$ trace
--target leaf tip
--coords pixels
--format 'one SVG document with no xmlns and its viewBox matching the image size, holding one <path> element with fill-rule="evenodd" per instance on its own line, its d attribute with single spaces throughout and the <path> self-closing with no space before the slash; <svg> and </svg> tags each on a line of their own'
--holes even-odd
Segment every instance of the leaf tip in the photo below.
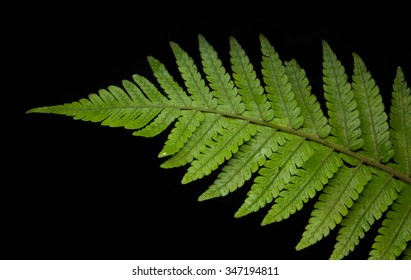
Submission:
<svg viewBox="0 0 411 280">
<path fill-rule="evenodd" d="M 271 223 L 272 222 L 269 222 L 265 217 L 260 224 L 261 226 L 265 226 Z"/>
<path fill-rule="evenodd" d="M 264 34 L 260 33 L 259 36 L 260 39 L 265 39 L 266 37 L 265 38 Z"/>
<path fill-rule="evenodd" d="M 236 213 L 235 211 L 234 217 L 236 218 L 240 218 L 244 216 L 245 216 L 244 211 L 240 211 L 242 210 L 240 208 Z"/>
<path fill-rule="evenodd" d="M 160 63 L 157 59 L 150 55 L 148 57 L 147 55 L 147 60 L 150 66 L 154 68 L 155 67 L 159 65 Z"/>
<path fill-rule="evenodd" d="M 206 193 L 203 193 L 203 194 L 199 196 L 197 200 L 200 202 L 205 201 L 211 199 L 209 197 L 204 194 Z"/>
<path fill-rule="evenodd" d="M 205 39 L 204 34 L 203 36 L 200 32 L 198 35 L 199 36 L 197 36 L 200 41 L 205 41 Z"/>
<path fill-rule="evenodd" d="M 193 181 L 192 177 L 191 176 L 187 176 L 187 174 L 182 178 L 181 183 L 183 184 L 187 184 Z"/>
<path fill-rule="evenodd" d="M 158 158 L 163 158 L 168 156 L 169 155 L 166 151 L 162 151 L 158 154 Z"/>
<path fill-rule="evenodd" d="M 40 113 L 51 113 L 51 108 L 54 106 L 48 106 L 50 107 L 44 106 L 46 107 L 42 107 L 32 108 L 26 111 L 25 114 Z"/>
<path fill-rule="evenodd" d="M 301 250 L 306 248 L 309 247 L 309 243 L 308 245 L 306 241 L 305 243 L 302 239 L 296 246 L 295 249 L 297 251 L 301 251 Z"/>
</svg>

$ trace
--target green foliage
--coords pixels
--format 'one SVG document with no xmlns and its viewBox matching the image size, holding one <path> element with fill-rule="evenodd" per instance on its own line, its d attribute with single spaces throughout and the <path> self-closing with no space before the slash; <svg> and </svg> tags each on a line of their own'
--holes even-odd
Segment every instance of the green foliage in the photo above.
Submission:
<svg viewBox="0 0 411 280">
<path fill-rule="evenodd" d="M 266 225 L 286 219 L 304 207 L 309 200 L 315 199 L 314 208 L 296 249 L 301 250 L 314 244 L 330 234 L 333 229 L 338 231 L 335 246 L 329 259 L 343 259 L 355 248 L 378 219 L 382 222 L 369 255 L 370 259 L 410 259 L 411 223 L 411 94 L 400 67 L 393 82 L 390 110 L 386 111 L 378 86 L 358 54 L 353 54 L 353 70 L 350 78 L 328 43 L 323 40 L 323 73 L 325 108 L 320 105 L 316 96 L 311 93 L 311 87 L 304 71 L 294 59 L 284 62 L 265 36 L 260 35 L 261 55 L 261 73 L 256 72 L 245 51 L 235 38 L 229 40 L 230 69 L 226 69 L 214 48 L 199 34 L 200 67 L 177 43 L 170 43 L 184 86 L 180 85 L 161 62 L 150 56 L 148 60 L 157 84 L 139 75 L 132 75 L 132 81 L 124 80 L 121 87 L 110 86 L 75 102 L 31 109 L 28 113 L 46 113 L 67 115 L 77 120 L 98 122 L 105 126 L 130 128 L 135 136 L 154 137 L 173 125 L 159 157 L 166 158 L 161 167 L 170 168 L 188 165 L 187 171 L 182 180 L 183 185 L 216 172 L 216 180 L 199 198 L 200 201 L 226 196 L 244 186 L 250 186 L 247 196 L 234 217 L 241 217 L 269 207 L 261 224 Z"/>
</svg>

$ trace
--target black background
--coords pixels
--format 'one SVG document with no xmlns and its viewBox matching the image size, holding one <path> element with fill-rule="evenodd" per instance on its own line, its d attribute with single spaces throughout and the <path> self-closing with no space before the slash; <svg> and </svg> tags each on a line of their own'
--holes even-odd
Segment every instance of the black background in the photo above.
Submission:
<svg viewBox="0 0 411 280">
<path fill-rule="evenodd" d="M 146 57 L 150 55 L 160 60 L 177 76 L 169 41 L 176 42 L 199 62 L 197 35 L 202 34 L 215 48 L 228 69 L 228 38 L 233 35 L 247 52 L 258 70 L 260 60 L 258 35 L 262 33 L 269 39 L 283 60 L 296 59 L 306 71 L 316 95 L 322 96 L 321 72 L 322 55 L 321 40 L 326 40 L 351 75 L 353 51 L 358 53 L 365 62 L 380 88 L 385 100 L 389 101 L 397 65 L 403 67 L 407 81 L 411 80 L 410 33 L 402 6 L 382 7 L 378 10 L 361 9 L 357 6 L 337 7 L 318 6 L 304 7 L 296 3 L 285 8 L 270 2 L 241 4 L 237 3 L 212 3 L 186 4 L 174 2 L 170 4 L 111 4 L 90 6 L 69 4 L 23 6 L 5 26 L 7 33 L 5 59 L 9 62 L 3 84 L 3 95 L 12 98 L 4 107 L 2 186 L 0 192 L 1 233 L 0 259 L 326 259 L 331 255 L 337 231 L 309 248 L 297 252 L 294 248 L 300 239 L 312 209 L 313 202 L 285 221 L 267 226 L 259 226 L 266 210 L 237 219 L 233 216 L 245 198 L 249 184 L 226 197 L 198 203 L 197 198 L 213 181 L 213 176 L 185 185 L 180 183 L 186 168 L 166 170 L 159 167 L 163 160 L 157 158 L 167 135 L 163 134 L 151 139 L 135 137 L 126 129 L 105 127 L 57 115 L 25 114 L 29 108 L 75 101 L 110 85 L 121 85 L 121 79 L 131 79 L 132 74 L 141 74 L 154 81 Z M 375 234 L 375 227 L 347 259 L 366 259 Z"/>
</svg>

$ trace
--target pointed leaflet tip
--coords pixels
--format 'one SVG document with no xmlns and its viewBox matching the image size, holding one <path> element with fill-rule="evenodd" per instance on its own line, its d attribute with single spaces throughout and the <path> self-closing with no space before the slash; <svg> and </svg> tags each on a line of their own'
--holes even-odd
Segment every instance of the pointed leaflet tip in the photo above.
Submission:
<svg viewBox="0 0 411 280">
<path fill-rule="evenodd" d="M 163 151 L 164 152 L 160 152 L 158 155 L 158 158 L 162 158 L 168 156 L 167 152 Z"/>
<path fill-rule="evenodd" d="M 201 41 L 205 41 L 205 37 L 200 33 L 199 35 L 198 33 L 198 40 Z"/>
<path fill-rule="evenodd" d="M 261 39 L 266 39 L 266 38 L 261 32 L 259 35 L 260 40 Z"/>
<path fill-rule="evenodd" d="M 310 246 L 311 245 L 306 242 L 301 242 L 301 241 L 296 245 L 295 250 L 298 251 L 299 251 L 306 248 Z"/>
</svg>

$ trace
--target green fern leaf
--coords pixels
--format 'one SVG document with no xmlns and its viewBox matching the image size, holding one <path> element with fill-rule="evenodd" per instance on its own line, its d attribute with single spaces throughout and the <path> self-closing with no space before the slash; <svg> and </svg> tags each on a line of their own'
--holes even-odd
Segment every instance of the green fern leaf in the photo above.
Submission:
<svg viewBox="0 0 411 280">
<path fill-rule="evenodd" d="M 231 159 L 223 168 L 217 179 L 209 189 L 199 197 L 200 201 L 214 198 L 220 196 L 224 196 L 242 186 L 251 176 L 261 166 L 265 163 L 265 159 L 271 155 L 272 151 L 276 151 L 277 145 L 275 139 L 275 131 L 268 129 L 262 129 L 255 138 L 242 145 L 235 158 Z M 257 118 L 263 120 L 270 120 L 273 116 L 273 112 L 258 78 L 245 52 L 237 41 L 231 37 L 230 40 L 230 49 L 231 59 L 234 81 L 245 105 L 245 110 L 244 115 Z"/>
<path fill-rule="evenodd" d="M 239 210 L 235 214 L 236 217 L 244 216 L 252 212 L 255 212 L 272 202 L 290 181 L 293 174 L 296 174 L 297 170 L 314 152 L 313 148 L 302 138 L 285 134 L 280 141 L 276 142 L 281 144 L 277 151 L 270 156 L 263 168 L 260 169 L 259 176 L 255 179 L 247 198 Z"/>
<path fill-rule="evenodd" d="M 377 236 L 370 252 L 370 259 L 396 259 L 406 248 L 407 244 L 411 239 L 411 189 L 404 184 L 398 198 L 391 207 L 391 210 L 387 213 L 387 217 L 383 220 L 382 226 L 379 230 L 380 235 Z M 397 183 L 403 185 L 402 181 Z"/>
<path fill-rule="evenodd" d="M 411 214 L 410 203 L 411 199 L 410 192 L 410 188 L 404 183 L 398 180 L 399 188 L 402 190 L 392 205 L 390 210 L 383 221 L 382 226 L 379 230 L 380 235 L 377 236 L 373 245 L 373 249 L 370 253 L 370 259 L 395 259 L 405 250 L 407 243 L 411 238 Z M 410 149 L 411 144 L 410 123 L 411 95 L 410 90 L 404 80 L 403 73 L 399 67 L 393 85 L 393 94 L 391 110 L 391 132 L 393 144 L 396 151 L 402 151 L 394 155 L 394 161 L 399 165 L 399 169 L 409 172 Z"/>
<path fill-rule="evenodd" d="M 123 93 L 121 88 L 111 86 L 111 92 L 117 92 L 116 96 L 118 100 L 123 100 L 122 102 L 127 104 L 132 103 L 139 107 L 138 109 L 130 110 L 123 110 L 124 114 L 116 126 L 120 126 L 120 123 L 126 120 L 124 127 L 128 129 L 138 129 L 147 125 L 157 114 L 161 112 L 161 108 L 156 108 L 152 106 L 152 102 L 146 98 L 136 84 L 131 82 L 127 80 L 123 80 L 122 84 L 127 93 L 128 94 Z M 144 108 L 140 105 L 147 106 L 147 108 Z M 87 115 L 90 112 L 84 111 Z M 132 99 L 130 100 L 128 99 L 128 95 Z"/>
<path fill-rule="evenodd" d="M 162 95 L 158 91 L 147 79 L 137 75 L 132 76 L 147 96 L 149 98 L 144 97 L 142 92 L 136 87 L 130 86 L 130 82 L 123 82 L 129 90 L 130 96 L 120 88 L 115 86 L 111 86 L 106 90 L 99 90 L 99 94 L 90 94 L 87 99 L 84 98 L 76 102 L 60 105 L 37 108 L 29 111 L 31 112 L 43 113 L 45 112 L 70 116 L 77 120 L 99 122 L 103 125 L 115 127 L 123 127 L 131 129 L 143 128 L 132 134 L 150 137 L 154 136 L 166 129 L 175 119 L 179 114 L 179 109 L 166 108 L 167 99 Z M 159 109 L 159 105 L 165 107 Z M 150 130 L 149 134 L 144 132 Z M 148 123 L 150 128 L 149 130 L 147 125 Z"/>
<path fill-rule="evenodd" d="M 311 87 L 307 78 L 306 77 L 305 72 L 294 59 L 286 63 L 286 73 L 292 86 L 293 91 L 295 94 L 296 101 L 298 106 L 301 110 L 301 114 L 304 120 L 302 130 L 319 137 L 324 138 L 328 136 L 331 129 L 326 118 L 323 113 L 319 103 L 314 95 L 311 94 Z"/>
<path fill-rule="evenodd" d="M 178 44 L 171 42 L 170 45 L 175 56 L 177 65 L 186 86 L 187 90 L 191 95 L 193 100 L 193 105 L 200 110 L 204 108 L 203 110 L 214 110 L 218 105 L 217 99 L 211 93 L 209 88 L 199 72 L 198 69 L 193 60 Z M 207 147 L 210 143 L 211 139 L 214 139 L 224 128 L 227 124 L 225 120 L 218 115 L 208 115 L 206 114 L 200 126 L 197 130 L 193 131 L 193 134 L 191 138 L 187 139 L 187 143 L 182 147 L 182 151 L 172 157 L 162 164 L 161 167 L 166 168 L 171 168 L 181 166 L 193 161 L 193 159 L 206 150 Z M 164 157 L 169 155 L 165 149 L 160 153 L 160 157 Z M 172 139 L 171 134 L 168 139 Z M 182 128 L 184 131 L 186 128 Z M 178 139 L 178 137 L 173 138 Z"/>
<path fill-rule="evenodd" d="M 341 222 L 343 217 L 347 214 L 353 203 L 358 197 L 369 180 L 371 180 L 371 174 L 370 169 L 361 164 L 353 168 L 342 166 L 339 172 L 331 179 L 329 183 L 324 189 L 314 207 L 311 217 L 300 241 L 297 245 L 295 249 L 300 250 L 312 245 L 328 235 L 332 229 Z"/>
<path fill-rule="evenodd" d="M 360 197 L 356 200 L 350 210 L 341 222 L 342 227 L 339 231 L 337 238 L 337 242 L 334 247 L 334 250 L 330 258 L 333 259 L 341 259 L 348 255 L 359 243 L 361 238 L 363 238 L 366 232 L 368 232 L 375 221 L 380 219 L 383 214 L 398 196 L 399 187 L 397 181 L 392 176 L 375 169 L 372 169 L 372 178 L 361 193 Z"/>
<path fill-rule="evenodd" d="M 239 120 L 229 120 L 229 123 L 237 129 L 225 129 L 219 130 L 219 135 L 217 135 L 215 141 L 210 141 L 204 151 L 196 156 L 186 174 L 182 179 L 182 183 L 185 184 L 208 175 L 226 160 L 230 159 L 233 153 L 238 152 L 238 147 L 248 140 L 256 133 L 256 128 L 246 122 Z M 200 54 L 202 58 L 203 68 L 214 94 L 218 101 L 218 109 L 227 111 L 231 113 L 240 114 L 244 112 L 245 108 L 237 89 L 231 79 L 231 78 L 224 68 L 221 61 L 213 47 L 206 41 L 204 37 L 199 35 L 200 50 Z"/>
<path fill-rule="evenodd" d="M 160 157 L 174 154 L 181 149 L 197 128 L 201 123 L 204 117 L 200 111 L 182 111 L 179 120 L 173 130 L 171 131 L 163 149 L 160 153 Z M 148 56 L 148 60 L 154 75 L 166 94 L 168 95 L 170 99 L 169 104 L 174 104 L 177 106 L 189 107 L 192 105 L 192 101 L 169 73 L 164 65 L 154 58 Z"/>
<path fill-rule="evenodd" d="M 386 162 L 391 158 L 393 154 L 392 145 L 389 139 L 390 137 L 389 133 L 388 118 L 387 114 L 385 112 L 381 95 L 379 94 L 379 90 L 367 69 L 364 63 L 358 55 L 354 53 L 354 70 L 352 87 L 353 87 L 354 98 L 356 101 L 358 106 L 362 135 L 362 139 L 364 140 L 363 153 L 377 161 Z"/>
<path fill-rule="evenodd" d="M 149 56 L 148 61 L 153 73 L 161 87 L 162 87 L 164 91 L 167 95 L 169 99 L 168 104 L 174 104 L 177 106 L 182 106 L 191 107 L 192 100 L 188 97 L 186 93 L 178 84 L 169 73 L 164 65 L 154 58 Z"/>
<path fill-rule="evenodd" d="M 390 132 L 393 145 L 396 152 L 393 158 L 398 167 L 397 168 L 408 176 L 411 174 L 411 121 L 410 123 L 411 115 L 411 96 L 410 89 L 405 81 L 401 68 L 398 68 L 396 78 L 395 76 L 393 87 L 392 102 L 390 114 L 390 122 L 391 128 Z"/>
<path fill-rule="evenodd" d="M 212 171 L 216 169 L 224 162 L 232 157 L 232 155 L 238 151 L 240 145 L 249 140 L 252 136 L 256 134 L 257 130 L 256 126 L 245 121 L 237 120 L 228 120 L 229 129 L 222 130 L 215 140 L 208 145 L 210 145 L 205 152 L 198 155 L 193 161 L 187 172 L 183 178 L 181 183 L 185 184 L 201 178 L 206 175 L 209 175 Z"/>
<path fill-rule="evenodd" d="M 176 43 L 170 43 L 183 84 L 179 84 L 161 62 L 151 56 L 147 59 L 158 85 L 139 75 L 132 75 L 133 81 L 123 80 L 122 87 L 112 85 L 76 102 L 30 109 L 27 113 L 47 113 L 67 115 L 77 120 L 98 122 L 102 125 L 131 129 L 136 136 L 153 137 L 171 127 L 168 137 L 158 156 L 166 159 L 160 167 L 169 168 L 189 165 L 181 183 L 185 184 L 215 173 L 216 178 L 211 186 L 199 197 L 200 201 L 228 195 L 252 180 L 247 196 L 234 217 L 241 217 L 268 207 L 267 213 L 260 224 L 265 225 L 286 219 L 304 207 L 310 199 L 316 199 L 312 213 L 296 249 L 300 250 L 318 242 L 339 226 L 337 239 L 330 259 L 342 259 L 352 252 L 375 222 L 385 216 L 369 257 L 377 259 L 410 258 L 411 228 L 410 200 L 411 186 L 411 95 L 400 67 L 394 80 L 390 113 L 386 114 L 378 87 L 360 57 L 353 53 L 354 65 L 351 83 L 343 66 L 326 41 L 322 41 L 324 94 L 328 118 L 324 114 L 320 104 L 311 92 L 311 87 L 304 71 L 294 59 L 284 63 L 266 37 L 260 34 L 261 73 L 256 72 L 245 51 L 234 37 L 229 38 L 231 73 L 227 71 L 214 48 L 203 36 L 199 34 L 198 39 L 202 71 L 197 67 L 193 58 Z"/>
<path fill-rule="evenodd" d="M 170 125 L 171 125 L 180 114 L 180 110 L 167 106 L 168 99 L 161 94 L 155 86 L 149 81 L 145 78 L 139 75 L 133 75 L 133 79 L 142 90 L 150 99 L 154 104 L 152 105 L 156 107 L 160 106 L 164 108 L 159 113 L 154 119 L 150 119 L 146 120 L 150 123 L 143 128 L 133 133 L 136 136 L 153 137 L 159 134 L 163 131 Z M 120 111 L 122 111 L 125 109 L 121 106 Z M 110 112 L 114 112 L 111 109 Z M 132 108 L 129 109 L 132 110 Z"/>
<path fill-rule="evenodd" d="M 323 41 L 323 66 L 325 99 L 328 100 L 326 104 L 328 108 L 329 122 L 332 128 L 331 131 L 332 136 L 330 137 L 331 141 L 349 148 L 353 150 L 357 150 L 362 147 L 363 141 L 361 138 L 361 134 L 359 114 L 350 83 L 348 82 L 348 78 L 344 68 L 330 47 L 327 42 Z"/>
<path fill-rule="evenodd" d="M 311 156 L 307 161 L 303 163 L 302 168 L 297 170 L 296 175 L 291 178 L 290 183 L 286 185 L 284 190 L 281 191 L 273 206 L 269 211 L 261 224 L 266 225 L 270 223 L 277 222 L 287 218 L 298 210 L 301 210 L 303 206 L 309 199 L 314 197 L 317 191 L 321 191 L 323 187 L 328 181 L 338 170 L 343 163 L 336 153 L 332 150 L 316 144 L 313 147 L 316 156 Z"/>
<path fill-rule="evenodd" d="M 273 117 L 274 113 L 269 103 L 256 73 L 245 52 L 235 38 L 231 37 L 230 40 L 230 49 L 231 59 L 234 81 L 245 105 L 245 110 L 244 115 L 267 121 L 270 121 Z"/>
<path fill-rule="evenodd" d="M 159 154 L 159 157 L 163 157 L 172 155 L 178 152 L 185 145 L 192 135 L 201 124 L 204 119 L 204 115 L 198 111 L 182 111 L 177 123 L 170 133 L 166 142 L 162 150 Z"/>
<path fill-rule="evenodd" d="M 226 71 L 214 48 L 210 45 L 202 35 L 199 35 L 199 49 L 202 60 L 203 70 L 205 73 L 210 86 L 213 90 L 213 95 L 217 98 L 218 104 L 218 109 L 227 112 L 239 114 L 244 112 L 245 108 L 237 89 L 234 84 L 229 75 Z"/>
<path fill-rule="evenodd" d="M 252 174 L 265 164 L 267 158 L 269 158 L 278 148 L 278 143 L 282 141 L 276 134 L 274 130 L 263 127 L 259 129 L 259 133 L 240 147 L 240 151 L 223 167 L 216 180 L 209 188 L 209 189 L 200 196 L 199 199 L 201 201 L 227 195 L 229 193 L 244 185 L 245 181 L 249 180 Z"/>
<path fill-rule="evenodd" d="M 217 106 L 217 101 L 211 93 L 206 83 L 199 72 L 197 67 L 194 62 L 194 60 L 177 44 L 171 41 L 170 45 L 176 59 L 176 63 L 183 79 L 188 92 L 191 94 L 194 106 L 199 107 L 204 107 L 210 109 L 215 109 Z"/>
<path fill-rule="evenodd" d="M 203 122 L 201 124 L 188 140 L 184 147 L 175 154 L 161 165 L 161 167 L 166 168 L 172 168 L 182 166 L 187 164 L 191 162 L 201 154 L 205 152 L 209 146 L 211 146 L 214 140 L 228 125 L 228 120 L 220 115 L 205 114 Z"/>
<path fill-rule="evenodd" d="M 274 110 L 274 122 L 281 125 L 285 125 L 291 128 L 298 128 L 303 124 L 303 119 L 300 115 L 300 110 L 295 99 L 294 94 L 291 89 L 291 85 L 288 80 L 283 64 L 274 48 L 264 36 L 260 34 L 261 50 L 263 55 L 262 66 L 263 67 L 262 72 L 266 86 L 268 97 Z"/>
</svg>

